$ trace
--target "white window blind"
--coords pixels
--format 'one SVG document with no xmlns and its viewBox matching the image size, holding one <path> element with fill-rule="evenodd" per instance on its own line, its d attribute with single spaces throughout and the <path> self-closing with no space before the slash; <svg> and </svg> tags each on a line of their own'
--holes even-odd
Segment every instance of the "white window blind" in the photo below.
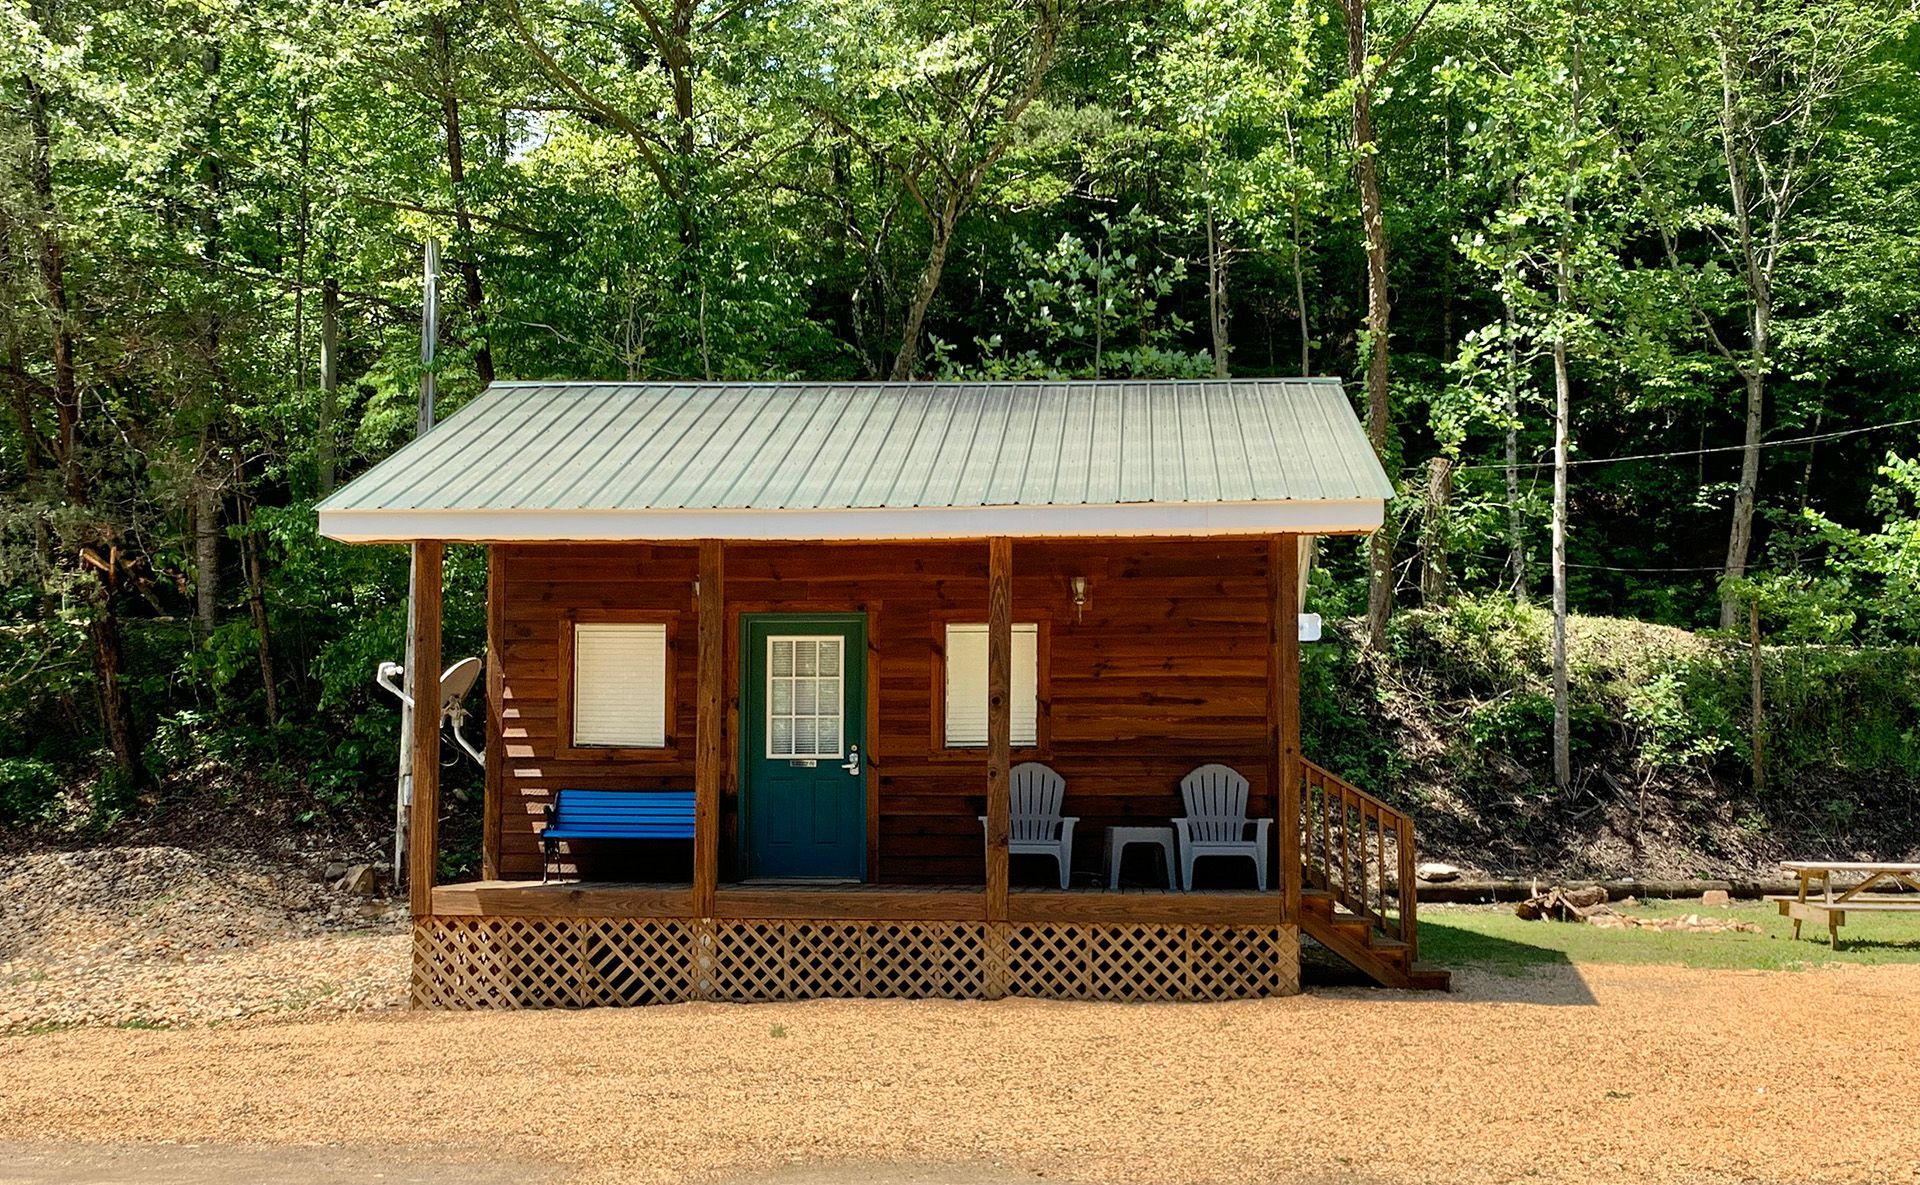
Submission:
<svg viewBox="0 0 1920 1185">
<path fill-rule="evenodd" d="M 574 627 L 574 663 L 572 692 L 573 744 L 580 746 L 610 746 L 640 748 L 665 747 L 668 692 L 666 677 L 667 627 L 660 623 L 577 623 Z"/>
<path fill-rule="evenodd" d="M 984 747 L 987 742 L 988 681 L 987 674 L 987 626 L 983 623 L 953 623 L 946 626 L 946 671 L 945 744 L 951 748 Z M 1011 746 L 1031 747 L 1037 744 L 1038 632 L 1036 623 L 1015 623 L 1012 627 L 1011 654 Z"/>
</svg>

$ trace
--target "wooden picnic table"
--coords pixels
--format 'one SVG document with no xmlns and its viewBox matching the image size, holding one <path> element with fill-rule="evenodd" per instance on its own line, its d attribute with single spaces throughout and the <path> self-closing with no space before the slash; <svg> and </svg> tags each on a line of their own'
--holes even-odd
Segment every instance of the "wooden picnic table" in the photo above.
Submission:
<svg viewBox="0 0 1920 1185">
<path fill-rule="evenodd" d="M 1780 914 L 1793 919 L 1794 938 L 1799 938 L 1803 920 L 1826 921 L 1832 947 L 1838 949 L 1838 931 L 1848 912 L 1920 912 L 1920 863 L 1904 862 L 1795 860 L 1783 862 L 1782 867 L 1798 879 L 1797 895 L 1767 898 L 1778 904 Z M 1834 875 L 1858 879 L 1835 892 Z M 1818 897 L 1809 896 L 1817 881 Z"/>
</svg>

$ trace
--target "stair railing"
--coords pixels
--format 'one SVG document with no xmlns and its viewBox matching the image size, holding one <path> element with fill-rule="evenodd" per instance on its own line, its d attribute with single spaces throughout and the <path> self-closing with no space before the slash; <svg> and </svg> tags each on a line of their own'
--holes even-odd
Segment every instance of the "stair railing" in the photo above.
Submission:
<svg viewBox="0 0 1920 1185">
<path fill-rule="evenodd" d="M 1303 784 L 1301 853 L 1306 886 L 1327 892 L 1339 906 L 1371 922 L 1377 930 L 1406 944 L 1410 964 L 1418 955 L 1414 828 L 1412 818 L 1319 766 L 1302 759 Z"/>
</svg>

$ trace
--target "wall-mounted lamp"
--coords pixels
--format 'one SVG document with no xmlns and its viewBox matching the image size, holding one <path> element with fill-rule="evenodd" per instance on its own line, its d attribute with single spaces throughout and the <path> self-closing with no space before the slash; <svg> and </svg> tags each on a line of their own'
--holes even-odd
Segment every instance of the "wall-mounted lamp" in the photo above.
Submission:
<svg viewBox="0 0 1920 1185">
<path fill-rule="evenodd" d="M 1088 582 L 1086 576 L 1074 576 L 1070 578 L 1071 599 L 1076 611 L 1076 622 L 1083 620 L 1083 611 L 1088 599 Z"/>
</svg>

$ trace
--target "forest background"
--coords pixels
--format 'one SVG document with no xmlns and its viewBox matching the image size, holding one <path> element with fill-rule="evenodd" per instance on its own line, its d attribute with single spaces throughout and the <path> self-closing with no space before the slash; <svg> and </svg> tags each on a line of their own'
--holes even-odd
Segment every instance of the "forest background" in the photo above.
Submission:
<svg viewBox="0 0 1920 1185">
<path fill-rule="evenodd" d="M 318 539 L 314 502 L 416 431 L 424 240 L 445 244 L 434 380 L 443 417 L 497 378 L 856 379 L 1341 375 L 1400 493 L 1376 542 L 1321 550 L 1311 606 L 1343 624 L 1307 657 L 1308 755 L 1421 812 L 1431 848 L 1486 866 L 1695 871 L 1754 866 L 1791 848 L 1886 853 L 1920 844 L 1920 47 L 1912 0 L 405 0 L 376 4 L 274 0 L 0 0 L 0 822 L 11 842 L 85 842 L 161 821 L 248 812 L 275 827 L 377 831 L 391 801 L 398 716 L 370 675 L 403 647 L 405 555 Z M 450 552 L 448 653 L 479 651 L 484 553 Z"/>
</svg>

